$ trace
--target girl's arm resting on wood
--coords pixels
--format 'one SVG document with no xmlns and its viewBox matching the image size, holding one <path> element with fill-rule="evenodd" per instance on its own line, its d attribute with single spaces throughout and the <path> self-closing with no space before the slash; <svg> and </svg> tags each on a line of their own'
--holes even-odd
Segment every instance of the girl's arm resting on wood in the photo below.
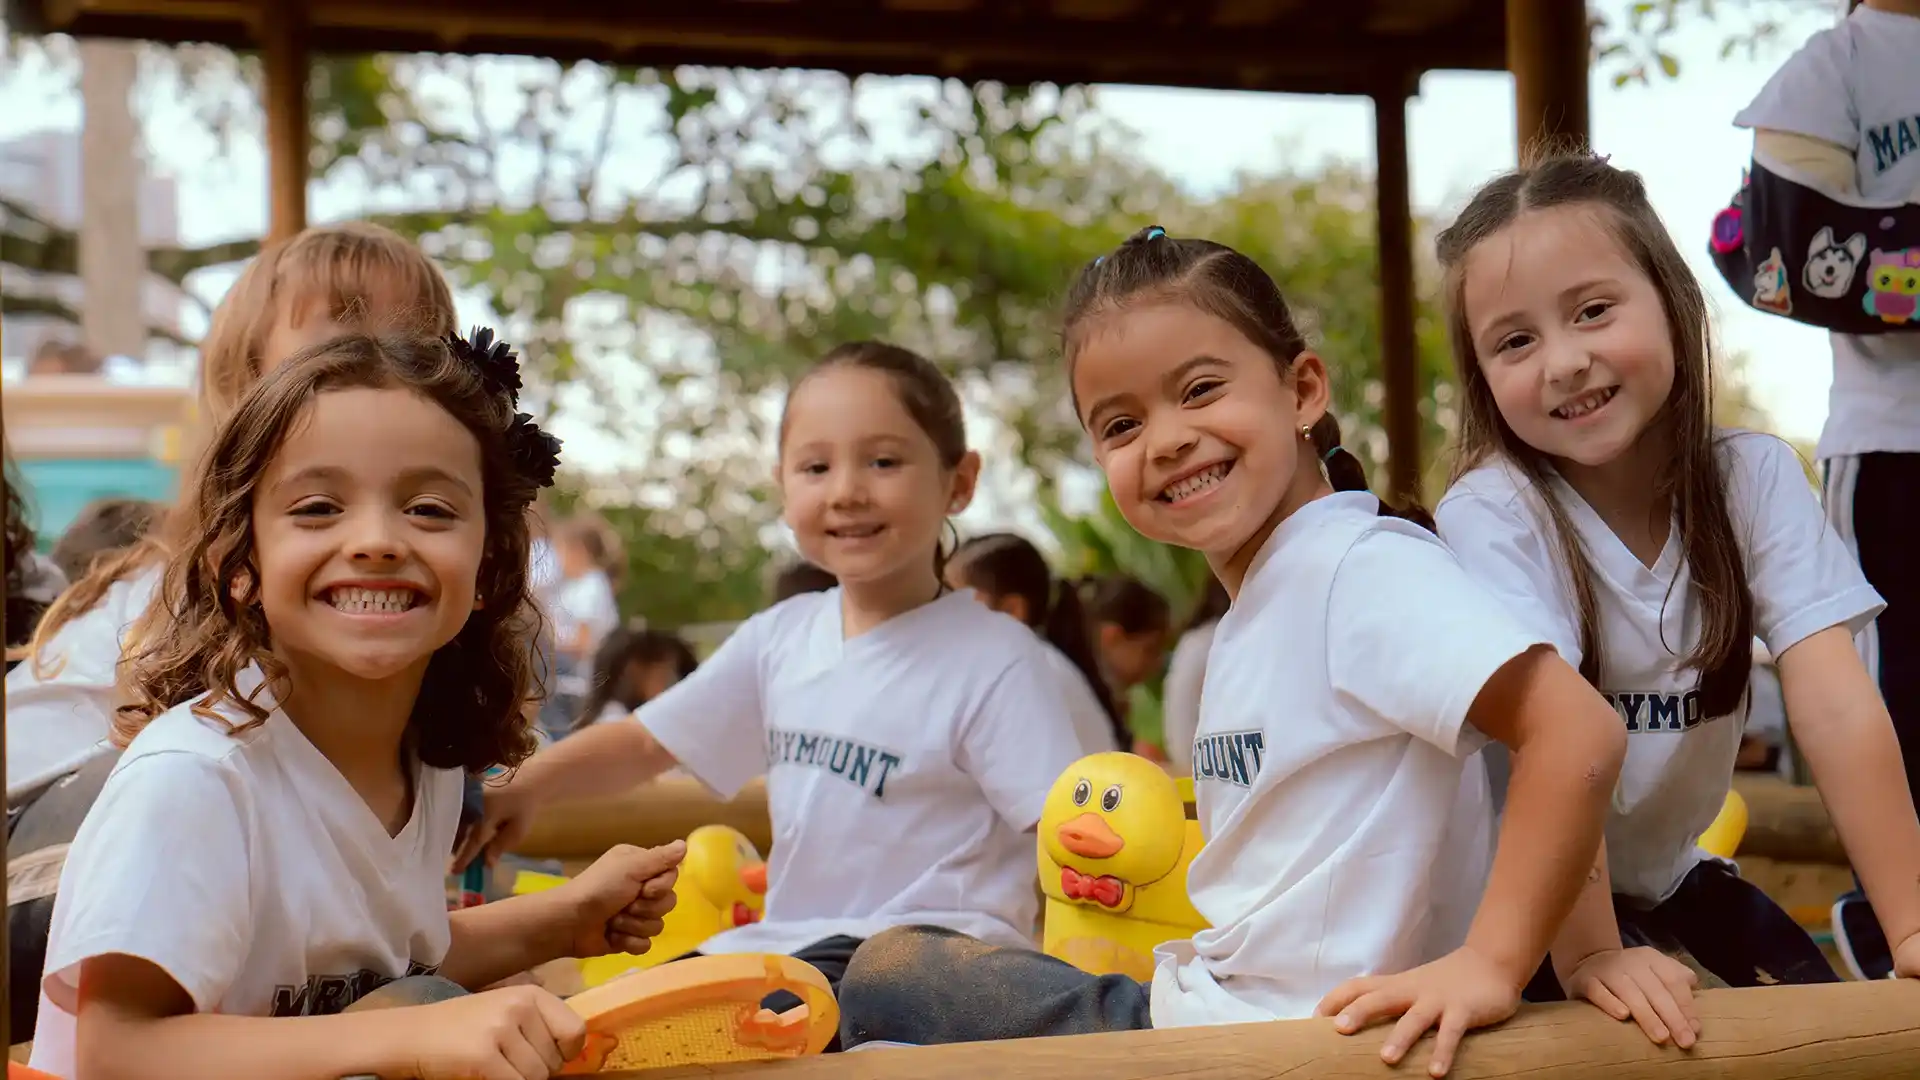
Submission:
<svg viewBox="0 0 1920 1080">
<path fill-rule="evenodd" d="M 1626 748 L 1624 731 L 1614 711 L 1555 651 L 1541 644 L 1509 661 L 1487 682 L 1468 713 L 1469 723 L 1513 750 L 1513 769 L 1491 874 L 1465 944 L 1503 967 L 1519 989 L 1530 980 L 1584 887 L 1602 841 L 1605 820 Z"/>
<path fill-rule="evenodd" d="M 1816 633 L 1787 649 L 1777 660 L 1790 728 L 1797 748 L 1807 759 L 1819 792 L 1892 946 L 1920 931 L 1920 827 L 1889 713 L 1845 626 L 1837 626 Z"/>
<path fill-rule="evenodd" d="M 169 975 L 149 962 L 122 954 L 87 959 L 81 966 L 77 1015 L 76 1080 L 205 1080 L 210 1077 L 244 1077 L 248 1080 L 335 1080 L 360 1073 L 393 1080 L 417 1074 L 406 1010 L 372 1010 L 362 1013 L 307 1017 L 262 1018 L 195 1013 L 192 999 Z"/>
<path fill-rule="evenodd" d="M 1597 857 L 1572 907 L 1554 940 L 1550 953 L 1555 973 L 1564 983 L 1580 964 L 1600 953 L 1621 950 L 1622 943 L 1611 891 L 1605 843 L 1602 839 Z"/>
<path fill-rule="evenodd" d="M 540 804 L 562 798 L 571 800 L 607 797 L 623 793 L 674 767 L 677 761 L 642 723 L 629 721 L 594 724 L 542 750 L 526 761 L 500 791 Z"/>
<path fill-rule="evenodd" d="M 450 913 L 451 942 L 438 974 L 474 992 L 570 953 L 573 910 L 560 893 L 551 891 L 514 897 Z"/>
</svg>

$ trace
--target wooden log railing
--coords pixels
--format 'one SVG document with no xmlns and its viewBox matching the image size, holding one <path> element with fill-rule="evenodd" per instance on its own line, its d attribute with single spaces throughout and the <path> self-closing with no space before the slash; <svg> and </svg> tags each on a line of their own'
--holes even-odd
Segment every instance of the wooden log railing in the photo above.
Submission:
<svg viewBox="0 0 1920 1080">
<path fill-rule="evenodd" d="M 763 781 L 754 781 L 729 801 L 721 799 L 689 776 L 668 776 L 613 798 L 557 803 L 541 813 L 518 852 L 529 857 L 569 859 L 594 858 L 616 844 L 659 845 L 681 837 L 702 824 L 726 824 L 739 829 L 766 853 L 772 841 Z M 1846 864 L 1847 860 L 1817 791 L 1768 776 L 1742 775 L 1736 785 L 1749 806 L 1749 824 L 1739 853 L 1785 862 Z"/>
<path fill-rule="evenodd" d="M 1457 1080 L 1540 1078 L 1557 1080 L 1782 1080 L 1817 1076 L 1823 1080 L 1891 1080 L 1920 1077 L 1920 983 L 1906 981 L 1706 991 L 1697 999 L 1704 1034 L 1688 1052 L 1653 1045 L 1631 1024 L 1615 1022 L 1590 1005 L 1571 1003 L 1526 1007 L 1507 1024 L 1468 1036 L 1449 1075 Z M 1208 1080 L 1379 1080 L 1425 1076 L 1430 1040 L 1421 1042 L 1398 1068 L 1386 1068 L 1377 1055 L 1389 1029 L 1382 1025 L 1351 1037 L 1338 1034 L 1329 1021 L 1293 1021 L 860 1052 L 769 1064 L 693 1067 L 609 1075 L 634 1080 L 690 1080 L 696 1076 L 757 1080 L 1044 1080 L 1086 1075 L 1112 1080 L 1205 1076 Z"/>
<path fill-rule="evenodd" d="M 1845 866 L 1849 861 L 1816 788 L 1796 785 L 1776 776 L 1745 774 L 1736 778 L 1736 787 L 1749 806 L 1749 823 L 1740 847 L 1740 854 L 1796 863 L 1820 863 Z"/>
<path fill-rule="evenodd" d="M 684 837 L 702 825 L 728 825 L 738 829 L 765 854 L 771 851 L 772 836 L 763 781 L 755 780 L 730 800 L 723 800 L 690 776 L 669 775 L 612 798 L 555 803 L 541 811 L 515 853 L 530 858 L 573 860 L 596 858 L 615 845 L 659 846 Z"/>
</svg>

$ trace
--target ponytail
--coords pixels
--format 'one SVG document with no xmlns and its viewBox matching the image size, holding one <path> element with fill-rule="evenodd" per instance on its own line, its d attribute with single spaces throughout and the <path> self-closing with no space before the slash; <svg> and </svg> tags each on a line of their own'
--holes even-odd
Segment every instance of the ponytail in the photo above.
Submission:
<svg viewBox="0 0 1920 1080">
<path fill-rule="evenodd" d="M 1308 431 L 1309 441 L 1318 455 L 1331 485 L 1335 491 L 1370 491 L 1364 466 L 1358 457 L 1343 445 L 1340 426 L 1332 411 L 1327 411 Z M 1431 516 L 1419 503 L 1411 502 L 1396 508 L 1382 498 L 1379 512 L 1380 516 L 1395 517 L 1409 521 L 1430 531 L 1438 531 Z"/>
</svg>

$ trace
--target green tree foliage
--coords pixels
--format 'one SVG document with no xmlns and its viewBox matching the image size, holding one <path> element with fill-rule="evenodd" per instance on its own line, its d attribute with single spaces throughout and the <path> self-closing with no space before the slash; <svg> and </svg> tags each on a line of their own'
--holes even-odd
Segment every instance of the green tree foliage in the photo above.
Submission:
<svg viewBox="0 0 1920 1080">
<path fill-rule="evenodd" d="M 1238 246 L 1275 274 L 1336 374 L 1336 405 L 1351 447 L 1376 470 L 1386 455 L 1379 415 L 1379 314 L 1371 177 L 1351 167 L 1243 178 L 1222 196 L 1195 199 L 1136 153 L 1132 136 L 1102 116 L 1089 89 L 871 80 L 789 71 L 622 69 L 521 59 L 414 56 L 330 57 L 316 62 L 310 85 L 315 187 L 364 206 L 363 214 L 417 239 L 465 293 L 482 297 L 530 364 L 536 409 L 570 386 L 587 388 L 585 413 L 618 438 L 627 460 L 615 471 L 572 452 L 580 495 L 623 530 L 635 562 L 627 600 L 659 623 L 728 617 L 756 605 L 775 512 L 767 472 L 785 382 L 835 342 L 886 337 L 936 357 L 999 427 L 993 454 L 1023 463 L 1038 501 L 1054 503 L 1056 477 L 1087 464 L 1056 351 L 1058 301 L 1077 268 L 1147 222 Z M 254 60 L 209 47 L 147 50 L 144 95 L 159 87 L 186 97 L 206 129 L 225 142 L 259 137 Z M 0 205 L 0 261 L 43 274 L 77 272 L 77 238 L 18 205 Z M 1423 305 L 1419 319 L 1422 454 L 1437 478 L 1452 398 L 1437 312 Z M 147 260 L 156 277 L 190 290 L 199 272 L 250 257 L 259 240 L 242 237 L 210 246 L 154 249 Z M 12 43 L 23 67 L 70 71 L 69 42 Z M 1157 580 L 1191 589 L 1192 560 L 1139 554 Z"/>
</svg>

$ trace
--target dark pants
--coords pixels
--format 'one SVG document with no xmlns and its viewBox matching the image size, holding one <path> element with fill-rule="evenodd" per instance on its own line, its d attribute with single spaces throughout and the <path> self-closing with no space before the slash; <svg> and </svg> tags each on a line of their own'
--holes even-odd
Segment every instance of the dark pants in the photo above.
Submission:
<svg viewBox="0 0 1920 1080">
<path fill-rule="evenodd" d="M 1812 937 L 1762 891 L 1719 862 L 1703 861 L 1692 869 L 1672 896 L 1657 906 L 1616 895 L 1615 909 L 1625 947 L 1649 946 L 1675 956 L 1682 950 L 1730 987 L 1841 982 Z M 1522 996 L 1530 1002 L 1564 1000 L 1564 994 L 1549 965 L 1544 965 Z"/>
<path fill-rule="evenodd" d="M 821 972 L 837 996 L 852 957 L 863 943 L 863 939 L 844 935 L 837 935 L 811 943 L 789 954 L 809 964 Z M 763 1006 L 777 1014 L 802 1004 L 801 998 L 781 990 L 763 999 Z M 827 1053 L 838 1052 L 841 1048 L 840 1036 L 836 1035 L 823 1050 Z M 672 962 L 706 955 L 696 950 L 673 958 Z"/>
<path fill-rule="evenodd" d="M 1889 712 L 1905 766 L 1910 794 L 1920 797 L 1920 565 L 1907 547 L 1920 521 L 1920 502 L 1913 498 L 1920 486 L 1920 453 L 1873 453 L 1825 462 L 1825 491 L 1829 521 L 1856 552 L 1865 576 L 1888 604 L 1866 635 L 1866 656 Z M 1890 966 L 1886 943 L 1870 910 L 1855 912 L 1848 937 L 1857 961 L 1874 977 Z M 1857 876 L 1850 898 L 1864 900 Z"/>
<path fill-rule="evenodd" d="M 924 1045 L 1145 1029 L 1151 1027 L 1148 986 L 1123 975 L 1096 976 L 1034 950 L 991 945 L 948 929 L 933 927 L 905 927 L 886 930 L 868 940 L 853 956 L 837 992 L 841 1016 L 840 1040 L 849 1048 L 868 1042 L 882 1041 Z"/>
<path fill-rule="evenodd" d="M 1850 530 L 1838 528 L 1856 550 L 1864 575 L 1887 603 L 1875 621 L 1869 658 L 1890 714 L 1903 757 L 1910 791 L 1920 792 L 1920 563 L 1909 546 L 1920 526 L 1920 453 L 1874 453 L 1830 463 L 1828 498 L 1840 503 L 1829 508 L 1829 516 L 1845 515 Z"/>
<path fill-rule="evenodd" d="M 121 754 L 116 751 L 94 759 L 73 775 L 55 782 L 22 808 L 9 822 L 8 862 L 71 843 Z M 9 1031 L 14 1043 L 31 1041 L 35 1028 L 40 984 L 43 974 L 54 901 L 51 888 L 26 890 L 24 895 L 10 873 L 8 915 Z M 39 872 L 54 874 L 52 884 L 57 884 L 58 868 L 50 864 Z"/>
</svg>

